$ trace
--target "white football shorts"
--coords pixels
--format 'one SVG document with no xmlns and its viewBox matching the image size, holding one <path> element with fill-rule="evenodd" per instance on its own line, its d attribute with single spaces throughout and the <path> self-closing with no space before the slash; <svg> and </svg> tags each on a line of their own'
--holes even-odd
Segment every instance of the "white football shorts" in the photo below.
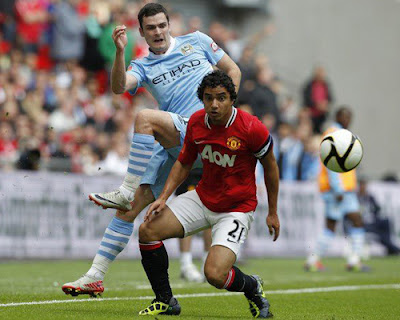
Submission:
<svg viewBox="0 0 400 320">
<path fill-rule="evenodd" d="M 211 246 L 220 245 L 228 248 L 234 252 L 237 257 L 240 247 L 247 237 L 251 224 L 254 219 L 254 212 L 233 212 L 219 213 L 209 210 L 202 202 L 197 194 L 196 190 L 192 190 L 178 196 L 171 201 L 168 206 L 175 215 L 182 225 L 184 229 L 184 237 L 189 236 L 211 227 L 212 231 L 212 242 Z"/>
</svg>

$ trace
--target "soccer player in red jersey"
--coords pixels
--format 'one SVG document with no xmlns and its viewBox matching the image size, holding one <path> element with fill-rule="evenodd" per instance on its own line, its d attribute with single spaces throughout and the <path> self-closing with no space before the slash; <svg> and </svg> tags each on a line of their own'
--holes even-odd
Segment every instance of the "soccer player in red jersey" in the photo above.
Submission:
<svg viewBox="0 0 400 320">
<path fill-rule="evenodd" d="M 258 159 L 264 168 L 264 178 L 268 193 L 269 210 L 266 222 L 274 241 L 279 237 L 280 225 L 277 210 L 277 203 L 279 184 L 278 168 L 272 151 L 273 141 L 268 129 L 255 117 L 232 106 L 236 97 L 235 88 L 231 78 L 222 71 L 215 71 L 206 76 L 198 88 L 198 97 L 204 102 L 204 109 L 196 112 L 190 118 L 183 148 L 169 175 L 167 182 L 159 198 L 151 205 L 139 230 L 139 239 L 143 265 L 156 296 L 151 305 L 138 314 L 144 315 L 167 314 L 180 314 L 180 306 L 173 296 L 168 277 L 168 255 L 161 240 L 188 236 L 210 227 L 212 231 L 212 245 L 206 261 L 204 271 L 208 282 L 217 288 L 237 292 L 243 292 L 249 302 L 250 310 L 254 317 L 265 318 L 272 317 L 269 304 L 263 291 L 261 277 L 254 275 L 247 275 L 234 265 L 240 247 L 247 236 L 257 204 L 255 177 L 255 167 Z M 195 190 L 183 193 L 166 206 L 167 199 L 186 178 L 199 153 L 203 163 L 203 173 L 202 178 Z"/>
</svg>

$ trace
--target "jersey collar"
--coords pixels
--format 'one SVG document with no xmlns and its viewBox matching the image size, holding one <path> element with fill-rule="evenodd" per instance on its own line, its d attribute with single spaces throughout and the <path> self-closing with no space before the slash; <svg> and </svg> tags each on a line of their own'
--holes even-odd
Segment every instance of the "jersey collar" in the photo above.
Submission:
<svg viewBox="0 0 400 320">
<path fill-rule="evenodd" d="M 232 106 L 232 112 L 231 116 L 227 122 L 225 126 L 225 128 L 227 128 L 233 124 L 236 118 L 237 114 L 237 110 L 236 108 Z M 209 122 L 209 117 L 207 113 L 205 115 L 205 124 L 208 129 L 211 129 L 211 124 Z"/>
<path fill-rule="evenodd" d="M 174 37 L 170 36 L 170 45 L 167 51 L 163 54 L 157 55 L 152 52 L 149 49 L 149 53 L 148 57 L 151 59 L 161 59 L 170 54 L 172 50 L 173 50 L 175 46 L 176 40 Z"/>
</svg>

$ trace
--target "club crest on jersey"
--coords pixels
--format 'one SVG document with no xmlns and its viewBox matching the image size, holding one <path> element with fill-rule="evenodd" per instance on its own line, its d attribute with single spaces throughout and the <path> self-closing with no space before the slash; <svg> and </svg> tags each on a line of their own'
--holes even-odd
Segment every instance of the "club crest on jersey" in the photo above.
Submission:
<svg viewBox="0 0 400 320">
<path fill-rule="evenodd" d="M 187 44 L 183 46 L 182 45 L 181 50 L 182 54 L 186 56 L 193 53 L 194 52 L 194 48 L 189 44 Z"/>
<path fill-rule="evenodd" d="M 241 140 L 234 136 L 227 138 L 227 142 L 226 144 L 229 149 L 233 151 L 235 151 L 239 149 L 241 145 Z"/>
</svg>

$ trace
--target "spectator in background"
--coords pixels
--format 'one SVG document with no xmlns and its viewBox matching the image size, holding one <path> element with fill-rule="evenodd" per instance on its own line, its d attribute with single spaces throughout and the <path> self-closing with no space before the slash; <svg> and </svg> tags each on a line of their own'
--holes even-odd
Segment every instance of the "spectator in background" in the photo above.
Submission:
<svg viewBox="0 0 400 320">
<path fill-rule="evenodd" d="M 302 181 L 315 179 L 319 171 L 319 165 L 318 146 L 316 153 L 311 147 L 308 142 L 312 137 L 312 130 L 311 126 L 305 123 L 299 124 L 294 132 L 292 127 L 290 124 L 282 123 L 279 128 L 280 137 L 279 142 L 278 164 L 280 171 L 280 179 L 287 181 L 294 181 L 298 180 Z"/>
<path fill-rule="evenodd" d="M 56 61 L 77 60 L 82 58 L 84 53 L 85 29 L 84 21 L 78 14 L 77 10 L 78 0 L 68 0 L 57 3 L 55 6 L 53 15 L 54 23 L 54 30 L 52 48 L 52 56 Z"/>
<path fill-rule="evenodd" d="M 98 151 L 94 147 L 89 144 L 84 144 L 80 147 L 79 154 L 80 168 L 83 173 L 90 176 L 98 174 L 100 172 L 101 174 L 101 169 L 99 161 L 100 157 Z"/>
<path fill-rule="evenodd" d="M 320 170 L 319 147 L 321 140 L 320 135 L 313 135 L 304 141 L 303 151 L 299 159 L 297 166 L 297 180 L 302 181 L 312 181 L 316 179 Z"/>
<path fill-rule="evenodd" d="M 203 29 L 203 23 L 200 17 L 196 16 L 191 16 L 188 22 L 188 28 L 187 33 L 191 33 L 197 31 L 202 31 Z"/>
<path fill-rule="evenodd" d="M 391 224 L 388 218 L 381 217 L 381 209 L 375 198 L 372 194 L 368 192 L 367 187 L 367 181 L 364 179 L 359 181 L 359 188 L 358 195 L 361 206 L 362 216 L 366 232 L 376 234 L 378 238 L 380 243 L 385 246 L 388 255 L 396 255 L 400 254 L 400 248 L 392 241 L 391 236 Z"/>
<path fill-rule="evenodd" d="M 9 53 L 12 47 L 11 43 L 5 39 L 3 33 L 1 29 L 0 32 L 0 55 L 6 54 Z"/>
<path fill-rule="evenodd" d="M 15 131 L 12 125 L 8 122 L 0 122 L 0 168 L 5 169 L 11 169 L 13 163 L 17 160 L 19 156 L 18 151 L 18 140 L 17 142 Z"/>
<path fill-rule="evenodd" d="M 171 36 L 175 37 L 180 36 L 186 34 L 185 29 L 184 20 L 182 14 L 181 14 L 177 12 L 172 12 L 170 15 L 170 26 L 171 24 L 170 32 Z"/>
<path fill-rule="evenodd" d="M 279 108 L 278 108 L 276 95 L 271 88 L 272 80 L 273 75 L 271 70 L 267 67 L 262 67 L 264 68 L 258 69 L 256 77 L 257 81 L 255 88 L 250 95 L 249 103 L 252 108 L 254 115 L 261 119 L 266 113 L 273 114 L 278 124 L 280 120 Z"/>
<path fill-rule="evenodd" d="M 116 8 L 114 12 L 112 12 L 111 17 L 111 21 L 104 27 L 99 40 L 99 50 L 106 63 L 107 69 L 111 70 L 111 68 L 115 58 L 116 49 L 113 40 L 111 36 L 114 30 L 117 25 L 125 25 L 127 18 L 126 14 L 123 10 L 123 8 Z M 128 40 L 124 53 L 125 60 L 125 64 L 128 66 L 133 57 L 133 49 L 136 43 L 136 39 L 133 34 L 132 30 L 130 28 L 126 28 L 126 32 Z"/>
<path fill-rule="evenodd" d="M 317 66 L 314 70 L 312 78 L 308 81 L 304 87 L 303 92 L 303 103 L 304 107 L 309 109 L 310 111 L 313 124 L 313 130 L 317 133 L 321 133 L 322 126 L 326 120 L 330 110 L 330 106 L 333 100 L 331 91 L 329 83 L 327 79 L 325 69 L 321 66 Z"/>
<path fill-rule="evenodd" d="M 229 55 L 229 52 L 226 46 L 226 43 L 229 37 L 229 33 L 225 26 L 219 22 L 215 21 L 210 24 L 208 33 L 210 37 L 214 40 L 221 49 Z"/>
<path fill-rule="evenodd" d="M 49 118 L 49 125 L 57 132 L 63 132 L 71 130 L 75 128 L 79 125 L 78 118 L 75 111 L 75 105 L 76 101 L 67 98 L 60 103 L 60 108 L 52 113 Z"/>
<path fill-rule="evenodd" d="M 17 168 L 21 170 L 28 170 L 35 171 L 39 170 L 40 166 L 40 160 L 41 154 L 39 148 L 39 141 L 33 137 L 31 138 L 27 138 L 20 141 L 20 155 L 19 159 L 17 163 Z"/>
<path fill-rule="evenodd" d="M 256 68 L 254 62 L 254 47 L 246 47 L 243 51 L 238 63 L 238 65 L 242 73 L 241 83 L 239 89 L 238 99 L 237 104 L 248 104 L 251 98 L 251 94 L 255 88 L 256 82 Z"/>
<path fill-rule="evenodd" d="M 110 18 L 110 14 L 107 2 L 101 1 L 96 1 L 91 4 L 90 9 L 89 15 L 85 21 L 85 26 L 86 30 L 85 35 L 85 46 L 84 55 L 81 61 L 81 65 L 87 70 L 94 71 L 99 71 L 104 69 L 105 63 L 104 59 L 100 52 L 99 47 L 99 40 L 103 30 L 103 26 L 107 24 Z"/>
<path fill-rule="evenodd" d="M 294 175 L 293 171 L 296 161 L 291 155 L 289 155 L 291 149 L 299 149 L 298 141 L 294 138 L 294 130 L 293 126 L 287 123 L 282 123 L 278 125 L 277 134 L 277 138 L 274 144 L 274 152 L 276 155 L 277 163 L 278 163 L 280 179 L 283 180 L 293 180 Z"/>
<path fill-rule="evenodd" d="M 117 175 L 123 177 L 126 172 L 126 163 L 128 159 L 129 148 L 127 143 L 126 134 L 119 132 L 121 133 L 114 134 L 112 140 L 112 146 L 110 150 L 107 154 L 104 160 L 99 163 L 99 167 L 101 168 L 101 173 L 106 174 L 112 174 Z"/>
<path fill-rule="evenodd" d="M 45 28 L 45 25 L 48 20 L 47 9 L 44 1 L 40 0 L 17 0 L 15 4 L 16 16 L 17 40 L 25 52 L 37 52 L 41 37 Z"/>
</svg>

